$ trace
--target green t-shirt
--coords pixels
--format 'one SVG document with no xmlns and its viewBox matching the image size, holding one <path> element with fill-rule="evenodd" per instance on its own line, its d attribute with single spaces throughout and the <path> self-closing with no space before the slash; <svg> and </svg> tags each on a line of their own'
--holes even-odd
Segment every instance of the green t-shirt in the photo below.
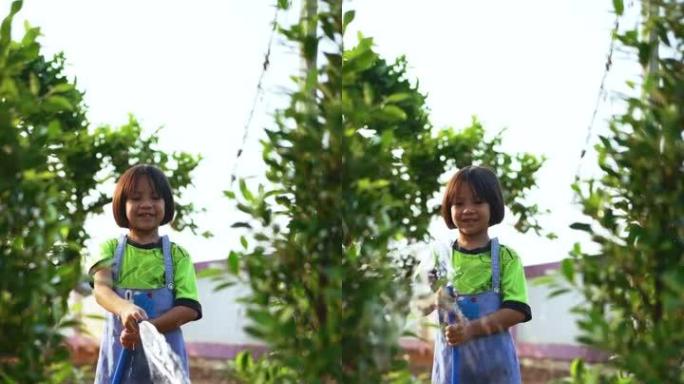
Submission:
<svg viewBox="0 0 684 384">
<path fill-rule="evenodd" d="M 489 245 L 482 248 L 471 250 L 454 249 L 452 253 L 452 263 L 454 270 L 454 286 L 460 294 L 475 294 L 484 292 L 492 289 L 491 252 Z M 500 285 L 502 297 L 502 302 L 511 302 L 529 305 L 526 282 L 523 265 L 517 253 L 508 247 L 501 245 L 499 250 L 500 266 Z"/>
<path fill-rule="evenodd" d="M 134 244 L 129 240 L 125 246 L 119 273 L 118 280 L 115 284 L 119 288 L 142 289 L 156 289 L 165 286 L 165 270 L 163 254 L 160 243 L 151 247 Z M 174 272 L 175 300 L 187 299 L 199 302 L 194 265 L 187 251 L 175 243 L 171 243 L 171 250 Z M 99 269 L 111 266 L 118 241 L 118 239 L 111 239 L 101 244 L 101 252 L 94 262 L 90 263 L 89 274 L 93 275 Z"/>
</svg>

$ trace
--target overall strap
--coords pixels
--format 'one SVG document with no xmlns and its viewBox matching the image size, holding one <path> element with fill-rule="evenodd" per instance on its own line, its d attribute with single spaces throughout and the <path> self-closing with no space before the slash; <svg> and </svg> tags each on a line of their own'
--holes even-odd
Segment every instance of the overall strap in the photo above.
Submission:
<svg viewBox="0 0 684 384">
<path fill-rule="evenodd" d="M 162 250 L 164 259 L 165 269 L 165 285 L 168 289 L 173 290 L 174 288 L 174 272 L 172 256 L 171 251 L 171 244 L 169 239 L 167 235 L 161 237 L 162 243 Z"/>
<path fill-rule="evenodd" d="M 500 259 L 499 254 L 500 248 L 498 238 L 492 238 L 491 241 L 491 257 L 492 283 L 492 290 L 497 293 L 501 292 L 500 291 Z"/>
<path fill-rule="evenodd" d="M 112 285 L 116 286 L 118 279 L 123 257 L 125 246 L 127 241 L 127 237 L 124 233 L 119 239 L 115 251 L 111 270 L 112 272 Z"/>
</svg>

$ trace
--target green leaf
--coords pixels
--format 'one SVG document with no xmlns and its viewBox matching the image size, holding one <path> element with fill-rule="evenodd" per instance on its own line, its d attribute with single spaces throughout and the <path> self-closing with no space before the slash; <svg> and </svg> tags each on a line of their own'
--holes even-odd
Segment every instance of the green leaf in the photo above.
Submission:
<svg viewBox="0 0 684 384">
<path fill-rule="evenodd" d="M 408 93 L 396 93 L 387 97 L 385 100 L 386 103 L 395 103 L 409 99 L 413 96 L 412 95 Z"/>
<path fill-rule="evenodd" d="M 403 109 L 400 108 L 394 105 L 386 105 L 381 109 L 383 116 L 384 116 L 392 120 L 406 120 L 407 116 Z"/>
<path fill-rule="evenodd" d="M 542 276 L 536 277 L 530 280 L 529 281 L 530 284 L 536 286 L 546 286 L 556 282 L 556 278 L 552 275 L 546 275 Z"/>
<path fill-rule="evenodd" d="M 236 285 L 237 284 L 233 281 L 226 281 L 219 284 L 214 287 L 214 291 L 219 291 L 224 289 L 229 288 Z"/>
<path fill-rule="evenodd" d="M 246 351 L 240 351 L 235 358 L 236 365 L 239 370 L 243 372 L 247 372 L 251 369 L 253 365 L 253 361 L 250 352 Z"/>
<path fill-rule="evenodd" d="M 577 223 L 572 223 L 569 227 L 572 229 L 583 231 L 590 233 L 593 233 L 592 229 L 590 224 L 575 222 Z"/>
<path fill-rule="evenodd" d="M 358 181 L 358 185 L 357 187 L 359 191 L 378 189 L 384 188 L 390 185 L 390 181 L 383 179 L 372 180 L 367 178 L 365 178 Z"/>
<path fill-rule="evenodd" d="M 562 273 L 567 280 L 571 282 L 574 281 L 574 274 L 575 270 L 574 261 L 571 259 L 563 259 L 561 262 L 560 268 Z"/>
<path fill-rule="evenodd" d="M 61 83 L 52 87 L 49 92 L 50 94 L 63 93 L 69 92 L 73 90 L 74 90 L 74 86 L 72 84 L 68 83 Z"/>
<path fill-rule="evenodd" d="M 354 10 L 350 10 L 346 12 L 345 11 L 343 18 L 343 29 L 347 29 L 346 28 L 353 20 L 355 16 L 355 12 Z"/>
<path fill-rule="evenodd" d="M 60 122 L 57 120 L 52 120 L 48 125 L 47 133 L 50 140 L 53 140 L 58 138 L 62 135 L 62 131 Z"/>
<path fill-rule="evenodd" d="M 220 276 L 222 276 L 225 272 L 224 270 L 220 268 L 210 267 L 208 268 L 202 269 L 201 271 L 197 272 L 197 277 L 200 278 L 214 278 Z"/>
<path fill-rule="evenodd" d="M 289 9 L 290 5 L 290 1 L 288 0 L 278 0 L 277 3 L 278 8 L 282 10 L 286 10 Z"/>
<path fill-rule="evenodd" d="M 239 183 L 239 187 L 242 194 L 245 199 L 250 202 L 254 201 L 254 198 L 252 194 L 248 188 L 244 179 L 240 179 Z"/>
<path fill-rule="evenodd" d="M 620 16 L 622 15 L 624 11 L 624 7 L 623 0 L 613 0 L 613 7 L 617 15 Z"/>
<path fill-rule="evenodd" d="M 25 34 L 21 41 L 22 44 L 28 46 L 34 46 L 36 39 L 40 36 L 41 32 L 39 27 L 32 27 L 28 21 L 25 21 L 24 24 Z"/>
<path fill-rule="evenodd" d="M 548 293 L 547 298 L 553 298 L 567 293 L 570 292 L 570 289 L 566 288 L 558 288 L 553 290 Z"/>
<path fill-rule="evenodd" d="M 582 359 L 578 358 L 577 358 L 572 361 L 570 368 L 570 372 L 572 376 L 577 378 L 581 378 L 584 373 L 584 363 Z"/>
<path fill-rule="evenodd" d="M 248 243 L 246 238 L 244 237 L 246 236 L 241 236 L 240 238 L 240 242 L 243 248 L 246 249 L 248 248 Z"/>
<path fill-rule="evenodd" d="M 243 212 L 248 214 L 252 214 L 254 211 L 251 207 L 241 203 L 238 203 L 236 206 L 238 209 L 239 210 Z"/>
<path fill-rule="evenodd" d="M 68 99 L 62 96 L 53 95 L 48 97 L 44 102 L 54 110 L 65 110 L 70 111 L 74 109 L 74 107 Z"/>
<path fill-rule="evenodd" d="M 34 96 L 39 94 L 40 90 L 40 84 L 36 74 L 30 72 L 29 77 L 29 85 L 30 91 Z"/>
<path fill-rule="evenodd" d="M 227 262 L 228 262 L 229 271 L 234 274 L 237 275 L 239 271 L 239 257 L 237 253 L 233 251 L 232 250 L 229 254 Z M 242 245 L 246 247 L 245 243 Z"/>
</svg>

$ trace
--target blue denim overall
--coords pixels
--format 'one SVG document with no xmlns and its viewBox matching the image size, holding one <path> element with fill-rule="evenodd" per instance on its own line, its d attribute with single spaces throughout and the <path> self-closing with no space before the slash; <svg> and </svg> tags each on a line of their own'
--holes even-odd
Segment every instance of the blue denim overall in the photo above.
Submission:
<svg viewBox="0 0 684 384">
<path fill-rule="evenodd" d="M 487 336 L 476 338 L 458 346 L 457 350 L 459 354 L 459 384 L 517 384 L 521 383 L 519 364 L 512 338 L 508 330 L 506 330 Z M 481 293 L 470 295 L 459 295 L 457 302 L 462 312 L 470 321 L 485 316 L 498 310 L 501 305 L 499 244 L 497 238 L 492 238 L 491 245 L 492 290 Z M 452 379 L 452 354 L 454 350 L 447 342 L 443 332 L 447 317 L 446 311 L 440 309 L 438 312 L 440 327 L 435 339 L 432 379 L 432 384 L 450 384 Z M 439 260 L 438 268 L 444 271 L 449 271 L 452 263 L 451 257 L 453 252 L 449 246 L 448 251 L 442 250 Z"/>
<path fill-rule="evenodd" d="M 107 313 L 105 326 L 101 343 L 95 381 L 96 384 L 107 384 L 111 383 L 122 348 L 119 338 L 122 328 L 122 323 L 118 317 L 111 313 Z M 160 316 L 173 307 L 174 303 L 174 274 L 171 252 L 171 246 L 168 236 L 163 236 L 161 240 L 165 267 L 165 286 L 157 289 L 125 289 L 114 286 L 115 292 L 121 297 L 130 300 L 136 294 L 146 294 L 153 302 L 155 316 Z M 149 370 L 143 349 L 139 344 L 132 353 L 130 364 L 124 374 L 122 383 L 152 383 Z M 173 350 L 182 361 L 186 378 L 189 374 L 187 354 L 181 330 L 180 328 L 163 334 Z M 127 237 L 123 235 L 119 240 L 115 253 L 112 268 L 112 281 L 116 285 L 121 267 Z"/>
</svg>

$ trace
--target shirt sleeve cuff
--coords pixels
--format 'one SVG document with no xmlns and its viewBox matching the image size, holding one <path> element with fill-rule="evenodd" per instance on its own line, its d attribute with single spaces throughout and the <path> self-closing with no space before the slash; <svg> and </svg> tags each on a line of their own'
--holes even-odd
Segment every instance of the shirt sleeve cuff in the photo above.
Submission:
<svg viewBox="0 0 684 384">
<path fill-rule="evenodd" d="M 88 282 L 90 286 L 90 288 L 94 288 L 94 277 L 95 273 L 104 268 L 111 268 L 111 261 L 107 261 L 105 258 L 94 263 L 88 270 Z"/>
<path fill-rule="evenodd" d="M 515 310 L 521 313 L 525 316 L 524 320 L 521 322 L 527 322 L 532 319 L 531 310 L 530 306 L 528 304 L 518 301 L 508 300 L 501 303 L 501 308 L 506 308 L 510 309 Z"/>
<path fill-rule="evenodd" d="M 180 299 L 175 299 L 174 304 L 174 306 L 182 306 L 190 308 L 196 311 L 197 312 L 197 316 L 195 320 L 198 320 L 202 318 L 202 309 L 201 304 L 197 301 L 193 299 L 185 298 L 178 298 Z"/>
</svg>

